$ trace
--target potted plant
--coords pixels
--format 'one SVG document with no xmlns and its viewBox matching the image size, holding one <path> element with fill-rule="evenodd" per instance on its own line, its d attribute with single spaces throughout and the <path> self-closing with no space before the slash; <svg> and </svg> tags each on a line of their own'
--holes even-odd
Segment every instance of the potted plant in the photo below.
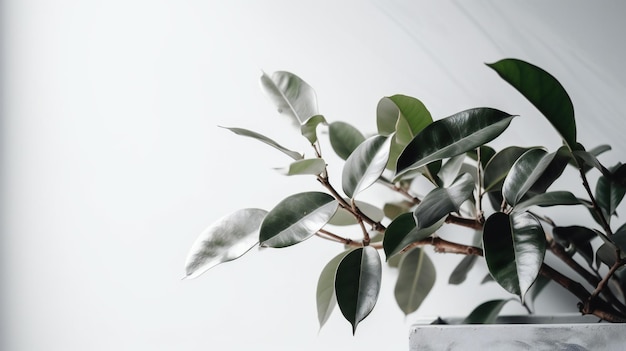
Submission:
<svg viewBox="0 0 626 351">
<path fill-rule="evenodd" d="M 377 133 L 367 138 L 355 127 L 341 121 L 329 122 L 318 111 L 315 93 L 309 85 L 291 72 L 278 72 L 261 76 L 261 85 L 281 113 L 290 116 L 312 148 L 313 157 L 306 157 L 261 134 L 243 128 L 226 128 L 237 134 L 256 139 L 284 153 L 292 162 L 282 171 L 286 176 L 305 175 L 320 183 L 320 191 L 309 191 L 291 195 L 269 210 L 246 208 L 225 216 L 201 233 L 191 248 L 185 264 L 186 278 L 195 278 L 217 264 L 236 259 L 256 246 L 282 248 L 297 244 L 314 236 L 337 243 L 344 249 L 328 262 L 318 278 L 317 303 L 319 321 L 323 326 L 336 304 L 355 332 L 358 325 L 373 310 L 378 297 L 384 260 L 399 268 L 395 290 L 396 301 L 405 314 L 415 312 L 433 287 L 437 265 L 422 248 L 430 245 L 438 252 L 466 255 L 453 274 L 459 284 L 476 259 L 485 259 L 489 276 L 531 312 L 528 302 L 541 292 L 546 283 L 552 281 L 577 298 L 580 313 L 604 321 L 621 323 L 626 321 L 625 289 L 626 285 L 626 225 L 615 224 L 616 209 L 626 193 L 626 166 L 619 164 L 606 167 L 596 156 L 611 149 L 607 144 L 587 149 L 578 142 L 572 102 L 562 85 L 549 73 L 529 63 L 516 59 L 506 59 L 487 65 L 531 102 L 562 137 L 562 146 L 556 150 L 512 145 L 496 151 L 488 144 L 507 129 L 516 116 L 493 108 L 472 108 L 435 121 L 420 99 L 399 95 L 381 98 L 376 111 Z M 540 211 L 551 206 L 583 206 L 597 225 L 589 229 L 569 217 L 566 225 L 558 225 Z M 320 130 L 326 131 L 333 150 L 344 162 L 340 183 L 328 178 L 328 165 L 321 150 Z M 507 299 L 482 302 L 463 322 L 468 323 L 494 323 Z M 375 205 L 361 201 L 359 194 L 375 183 L 383 184 L 401 200 Z M 566 189 L 551 189 L 567 167 L 575 169 L 580 179 L 583 196 L 576 196 Z M 436 234 L 444 226 L 457 226 L 472 229 L 476 236 L 462 242 L 447 240 Z M 359 227 L 361 236 L 357 239 L 342 235 L 342 228 L 349 225 Z M 559 261 L 560 265 L 545 262 L 546 254 Z M 595 189 L 589 179 L 592 175 L 595 181 Z"/>
</svg>

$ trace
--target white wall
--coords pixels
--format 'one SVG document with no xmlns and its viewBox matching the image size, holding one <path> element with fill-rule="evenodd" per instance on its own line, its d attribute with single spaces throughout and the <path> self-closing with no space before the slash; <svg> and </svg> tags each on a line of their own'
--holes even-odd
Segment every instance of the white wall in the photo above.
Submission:
<svg viewBox="0 0 626 351">
<path fill-rule="evenodd" d="M 288 70 L 300 75 L 317 90 L 320 109 L 329 121 L 342 120 L 361 126 L 363 133 L 375 131 L 375 106 L 381 97 L 398 93 L 419 97 L 437 119 L 475 106 L 490 106 L 521 115 L 501 139 L 527 145 L 543 144 L 554 150 L 560 140 L 538 113 L 483 63 L 514 56 L 539 65 L 558 77 L 574 100 L 581 142 L 589 147 L 610 142 L 615 150 L 601 159 L 612 166 L 626 150 L 622 102 L 626 92 L 626 73 L 623 69 L 626 4 L 618 1 L 533 1 L 521 2 L 483 1 L 285 1 L 55 0 L 3 1 L 2 235 L 1 350 L 263 350 L 404 349 L 408 344 L 408 325 L 420 315 L 462 315 L 489 297 L 508 296 L 493 286 L 478 286 L 483 273 L 476 272 L 465 285 L 478 288 L 476 296 L 446 284 L 449 268 L 461 258 L 436 256 L 445 261 L 434 292 L 417 314 L 405 318 L 392 300 L 394 272 L 386 272 L 381 299 L 373 313 L 359 327 L 355 336 L 338 311 L 318 334 L 314 289 L 320 269 L 341 248 L 314 239 L 288 249 L 255 251 L 240 260 L 217 267 L 195 281 L 181 281 L 185 256 L 196 236 L 212 221 L 243 206 L 269 208 L 300 187 L 319 189 L 311 178 L 284 178 L 271 170 L 289 161 L 280 154 L 253 141 L 237 137 L 216 125 L 244 127 L 262 132 L 295 149 L 304 146 L 261 93 L 257 81 L 261 71 Z"/>
</svg>

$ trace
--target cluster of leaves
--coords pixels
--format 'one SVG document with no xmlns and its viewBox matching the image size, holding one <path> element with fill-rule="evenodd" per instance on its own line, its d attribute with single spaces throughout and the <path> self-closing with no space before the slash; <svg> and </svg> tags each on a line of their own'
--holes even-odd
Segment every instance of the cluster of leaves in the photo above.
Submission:
<svg viewBox="0 0 626 351">
<path fill-rule="evenodd" d="M 577 140 L 573 105 L 562 85 L 551 75 L 538 67 L 517 59 L 505 59 L 488 65 L 533 104 L 562 137 L 563 146 L 551 153 L 543 147 L 510 146 L 498 151 L 486 145 L 505 131 L 515 116 L 493 108 L 473 108 L 435 121 L 422 102 L 413 97 L 398 95 L 381 98 L 377 108 L 377 134 L 367 138 L 356 128 L 344 122 L 328 122 L 318 111 L 315 93 L 309 85 L 291 72 L 279 72 L 261 77 L 261 84 L 280 112 L 291 117 L 315 151 L 315 157 L 307 158 L 256 132 L 239 128 L 227 128 L 233 132 L 262 141 L 292 158 L 293 162 L 281 171 L 286 175 L 310 175 L 322 184 L 325 191 L 297 193 L 286 198 L 269 211 L 247 208 L 223 217 L 202 233 L 192 247 L 186 262 L 187 278 L 196 277 L 215 265 L 238 258 L 255 246 L 281 248 L 293 245 L 315 236 L 341 243 L 346 249 L 327 263 L 319 278 L 317 291 L 318 317 L 322 326 L 337 304 L 355 332 L 357 326 L 374 308 L 380 290 L 382 270 L 381 249 L 387 260 L 400 256 L 395 298 L 405 314 L 416 311 L 435 283 L 435 265 L 422 247 L 430 244 L 438 251 L 467 255 L 450 278 L 451 283 L 461 283 L 475 259 L 484 257 L 492 279 L 524 304 L 528 291 L 538 291 L 548 280 L 558 283 L 580 299 L 579 311 L 611 321 L 625 321 L 624 297 L 626 274 L 626 224 L 613 231 L 611 221 L 626 191 L 626 168 L 621 163 L 607 169 L 596 157 L 611 148 L 605 144 L 587 151 Z M 598 224 L 597 228 L 574 226 L 561 227 L 530 210 L 549 206 L 584 206 Z M 340 193 L 329 181 L 326 162 L 322 156 L 317 131 L 327 127 L 331 147 L 344 162 Z M 584 200 L 567 191 L 547 191 L 568 165 L 578 170 L 588 197 Z M 385 204 L 382 209 L 358 199 L 363 190 L 378 182 L 404 197 L 402 202 Z M 476 246 L 450 242 L 435 235 L 445 223 L 474 229 L 479 239 Z M 491 322 L 508 300 L 495 300 L 481 304 L 466 319 L 467 323 Z M 543 260 L 549 250 L 578 274 L 582 284 L 547 265 Z M 363 240 L 352 240 L 329 230 L 343 225 L 361 226 Z M 416 196 L 414 180 L 422 178 L 432 184 L 432 189 L 423 197 Z M 593 170 L 600 173 L 594 192 L 590 187 L 586 175 Z M 484 197 L 490 202 L 489 216 L 485 216 Z M 602 241 L 594 251 L 592 240 Z"/>
</svg>

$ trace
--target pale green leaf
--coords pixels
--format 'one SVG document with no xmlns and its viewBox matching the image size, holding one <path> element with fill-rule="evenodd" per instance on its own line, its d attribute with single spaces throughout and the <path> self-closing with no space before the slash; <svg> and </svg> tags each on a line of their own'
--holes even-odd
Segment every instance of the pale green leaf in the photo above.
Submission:
<svg viewBox="0 0 626 351">
<path fill-rule="evenodd" d="M 332 225 L 342 226 L 358 224 L 357 220 L 352 213 L 345 209 L 340 206 L 335 214 L 328 223 Z M 358 209 L 368 217 L 376 222 L 380 222 L 384 217 L 383 211 L 379 208 L 371 204 L 362 201 L 356 200 L 355 202 Z"/>
<path fill-rule="evenodd" d="M 335 285 L 335 275 L 340 262 L 350 251 L 343 251 L 326 264 L 319 276 L 316 293 L 316 299 L 318 319 L 321 329 L 332 313 L 336 304 Z"/>
<path fill-rule="evenodd" d="M 478 306 L 464 319 L 463 324 L 491 324 L 495 323 L 497 318 L 505 304 L 512 300 L 510 299 L 500 299 L 496 300 L 492 300 L 485 302 Z"/>
<path fill-rule="evenodd" d="M 194 278 L 200 275 L 209 269 L 221 263 L 233 260 L 241 256 L 248 251 L 258 243 L 258 238 L 259 226 L 266 215 L 267 211 L 260 209 L 253 209 L 242 209 L 223 217 L 214 223 L 201 233 L 192 246 L 187 256 L 185 264 L 186 278 Z"/>
<path fill-rule="evenodd" d="M 474 180 L 470 174 L 464 173 L 448 188 L 435 188 L 425 196 L 414 212 L 418 229 L 428 228 L 452 212 L 458 212 L 461 206 L 467 199 L 471 197 L 474 187 Z"/>
<path fill-rule="evenodd" d="M 305 82 L 293 73 L 282 71 L 277 71 L 270 76 L 263 73 L 260 80 L 262 89 L 275 105 L 279 113 L 284 114 L 292 118 L 292 122 L 299 127 L 308 119 L 313 116 L 318 115 L 317 98 L 314 90 Z"/>
<path fill-rule="evenodd" d="M 398 276 L 394 291 L 396 301 L 401 310 L 407 315 L 417 310 L 433 287 L 436 279 L 436 271 L 433 263 L 424 251 L 420 248 L 414 248 L 404 254 L 400 262 Z"/>
<path fill-rule="evenodd" d="M 318 175 L 325 171 L 326 167 L 326 163 L 323 159 L 319 158 L 312 159 L 304 159 L 293 162 L 286 168 L 277 168 L 276 170 L 280 173 L 284 175 L 290 176 L 295 175 Z"/>
<path fill-rule="evenodd" d="M 322 115 L 316 115 L 309 118 L 302 124 L 301 128 L 301 132 L 304 137 L 308 139 L 311 144 L 316 143 L 318 139 L 317 134 L 317 128 L 320 124 L 327 125 L 327 121 L 325 119 Z"/>
<path fill-rule="evenodd" d="M 296 152 L 288 149 L 277 143 L 273 140 L 265 136 L 255 132 L 246 129 L 240 128 L 236 128 L 222 127 L 229 130 L 239 135 L 249 137 L 256 139 L 273 147 L 284 153 L 295 160 L 300 160 L 304 156 Z"/>
<path fill-rule="evenodd" d="M 329 139 L 333 149 L 338 156 L 344 160 L 346 160 L 349 156 L 365 139 L 365 138 L 358 129 L 347 123 L 343 122 L 332 122 L 329 126 Z"/>
</svg>

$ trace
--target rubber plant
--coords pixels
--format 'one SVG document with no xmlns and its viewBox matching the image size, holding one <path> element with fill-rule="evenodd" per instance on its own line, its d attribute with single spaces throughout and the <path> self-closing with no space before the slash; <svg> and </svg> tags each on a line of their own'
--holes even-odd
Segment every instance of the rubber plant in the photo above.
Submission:
<svg viewBox="0 0 626 351">
<path fill-rule="evenodd" d="M 280 113 L 291 117 L 312 148 L 314 157 L 305 158 L 301 152 L 293 151 L 261 134 L 243 128 L 227 128 L 236 134 L 256 139 L 284 153 L 291 161 L 284 174 L 309 176 L 320 184 L 320 190 L 293 194 L 269 210 L 246 208 L 224 216 L 201 233 L 190 250 L 185 264 L 186 278 L 194 278 L 216 265 L 238 258 L 256 246 L 284 248 L 314 237 L 342 244 L 342 252 L 328 262 L 318 278 L 317 306 L 320 325 L 324 324 L 336 305 L 355 332 L 358 324 L 374 309 L 380 290 L 383 259 L 399 267 L 394 297 L 405 315 L 416 311 L 434 286 L 437 266 L 422 247 L 431 245 L 436 252 L 465 255 L 449 280 L 453 285 L 462 282 L 476 259 L 485 259 L 489 276 L 531 312 L 528 302 L 550 281 L 559 284 L 579 300 L 577 308 L 583 314 L 591 314 L 610 322 L 626 322 L 626 225 L 615 224 L 616 209 L 626 193 L 626 166 L 620 163 L 607 167 L 597 157 L 611 148 L 606 144 L 587 149 L 578 142 L 572 101 L 557 79 L 539 67 L 517 59 L 503 59 L 488 66 L 536 107 L 562 138 L 562 146 L 555 150 L 538 147 L 510 146 L 497 151 L 488 145 L 506 130 L 516 116 L 493 108 L 472 108 L 435 121 L 420 99 L 402 95 L 384 97 L 379 101 L 376 113 L 377 133 L 366 138 L 357 128 L 341 121 L 329 122 L 319 113 L 314 89 L 296 75 L 283 71 L 261 75 L 261 85 Z M 596 224 L 590 228 L 575 223 L 560 227 L 539 211 L 549 206 L 583 206 Z M 333 150 L 343 161 L 341 184 L 331 183 L 318 136 L 320 130 L 326 131 Z M 375 183 L 381 183 L 403 200 L 394 203 L 372 204 L 359 200 L 359 194 Z M 509 300 L 493 300 L 481 303 L 466 319 L 466 323 L 490 323 Z M 580 178 L 584 196 L 580 197 L 567 190 L 553 190 L 552 184 L 563 175 L 566 167 L 573 167 Z M 447 240 L 436 234 L 442 226 L 470 227 L 477 235 L 473 245 Z M 359 226 L 362 237 L 357 240 L 341 235 L 343 225 Z M 554 256 L 566 270 L 546 263 L 546 255 Z M 589 176 L 595 176 L 595 189 L 590 185 Z"/>
</svg>

